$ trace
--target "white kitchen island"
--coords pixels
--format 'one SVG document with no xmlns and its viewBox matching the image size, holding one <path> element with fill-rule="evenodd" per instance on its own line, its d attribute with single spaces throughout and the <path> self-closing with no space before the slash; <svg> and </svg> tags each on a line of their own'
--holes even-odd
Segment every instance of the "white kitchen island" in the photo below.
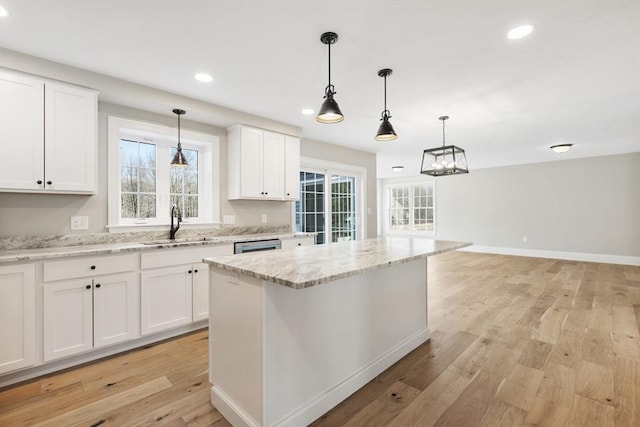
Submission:
<svg viewBox="0 0 640 427">
<path fill-rule="evenodd" d="M 210 380 L 212 384 L 211 403 L 235 426 L 306 426 L 336 405 L 425 341 L 430 337 L 427 321 L 427 257 L 465 247 L 469 243 L 402 238 L 364 240 L 204 259 L 210 266 Z"/>
</svg>

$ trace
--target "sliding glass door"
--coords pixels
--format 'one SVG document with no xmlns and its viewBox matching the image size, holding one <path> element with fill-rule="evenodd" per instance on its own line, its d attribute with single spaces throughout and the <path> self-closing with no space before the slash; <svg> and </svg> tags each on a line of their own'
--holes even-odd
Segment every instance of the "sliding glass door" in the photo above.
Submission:
<svg viewBox="0 0 640 427">
<path fill-rule="evenodd" d="M 315 170 L 309 168 L 300 172 L 300 200 L 295 203 L 295 218 L 296 232 L 318 232 L 316 244 L 353 240 L 361 237 L 359 224 L 360 212 L 359 193 L 358 188 L 360 177 L 356 174 L 326 170 Z"/>
</svg>

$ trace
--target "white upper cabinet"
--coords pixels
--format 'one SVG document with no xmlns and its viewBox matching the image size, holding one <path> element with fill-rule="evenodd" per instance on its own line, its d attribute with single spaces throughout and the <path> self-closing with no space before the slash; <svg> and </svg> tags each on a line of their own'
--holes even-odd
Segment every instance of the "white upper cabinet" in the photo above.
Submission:
<svg viewBox="0 0 640 427">
<path fill-rule="evenodd" d="M 287 200 L 298 200 L 300 192 L 300 141 L 298 137 L 286 136 L 285 141 L 285 191 L 284 198 Z"/>
<path fill-rule="evenodd" d="M 93 90 L 77 87 L 4 70 L 0 70 L 0 191 L 93 194 L 97 187 L 97 101 L 98 93 Z"/>
<path fill-rule="evenodd" d="M 299 139 L 286 135 L 242 125 L 237 125 L 228 129 L 228 199 L 296 200 L 298 196 L 299 164 Z M 291 185 L 295 180 L 295 186 Z"/>
</svg>

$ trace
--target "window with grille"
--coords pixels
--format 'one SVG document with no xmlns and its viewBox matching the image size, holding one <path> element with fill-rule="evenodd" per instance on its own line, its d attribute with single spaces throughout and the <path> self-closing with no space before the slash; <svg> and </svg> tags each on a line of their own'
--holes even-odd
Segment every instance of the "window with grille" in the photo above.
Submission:
<svg viewBox="0 0 640 427">
<path fill-rule="evenodd" d="M 188 162 L 187 167 L 171 167 L 170 162 L 177 149 L 177 140 L 174 129 L 122 119 L 109 117 L 109 227 L 169 224 L 171 207 L 175 204 L 180 210 L 184 224 L 192 223 L 197 224 L 217 222 L 218 192 L 213 192 L 212 187 L 218 184 L 217 175 L 218 164 L 217 154 L 219 149 L 217 137 L 185 131 L 181 140 L 183 152 Z"/>
<path fill-rule="evenodd" d="M 387 231 L 391 233 L 435 233 L 435 208 L 434 187 L 432 182 L 427 183 L 398 184 L 387 187 Z"/>
</svg>

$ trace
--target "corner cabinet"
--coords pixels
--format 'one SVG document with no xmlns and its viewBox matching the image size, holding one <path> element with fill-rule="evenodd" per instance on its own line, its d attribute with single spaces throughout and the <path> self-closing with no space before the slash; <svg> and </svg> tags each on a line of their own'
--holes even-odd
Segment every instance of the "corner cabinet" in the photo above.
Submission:
<svg viewBox="0 0 640 427">
<path fill-rule="evenodd" d="M 22 192 L 95 194 L 97 186 L 97 107 L 98 91 L 69 85 L 15 72 L 0 69 L 0 192 Z"/>
<path fill-rule="evenodd" d="M 239 199 L 262 200 L 297 200 L 299 196 L 299 186 L 300 142 L 299 138 L 243 125 L 236 125 L 228 129 L 228 198 L 232 200 Z"/>
<path fill-rule="evenodd" d="M 36 363 L 36 309 L 35 286 L 35 266 L 31 264 L 0 267 L 0 374 L 31 366 Z"/>
</svg>

